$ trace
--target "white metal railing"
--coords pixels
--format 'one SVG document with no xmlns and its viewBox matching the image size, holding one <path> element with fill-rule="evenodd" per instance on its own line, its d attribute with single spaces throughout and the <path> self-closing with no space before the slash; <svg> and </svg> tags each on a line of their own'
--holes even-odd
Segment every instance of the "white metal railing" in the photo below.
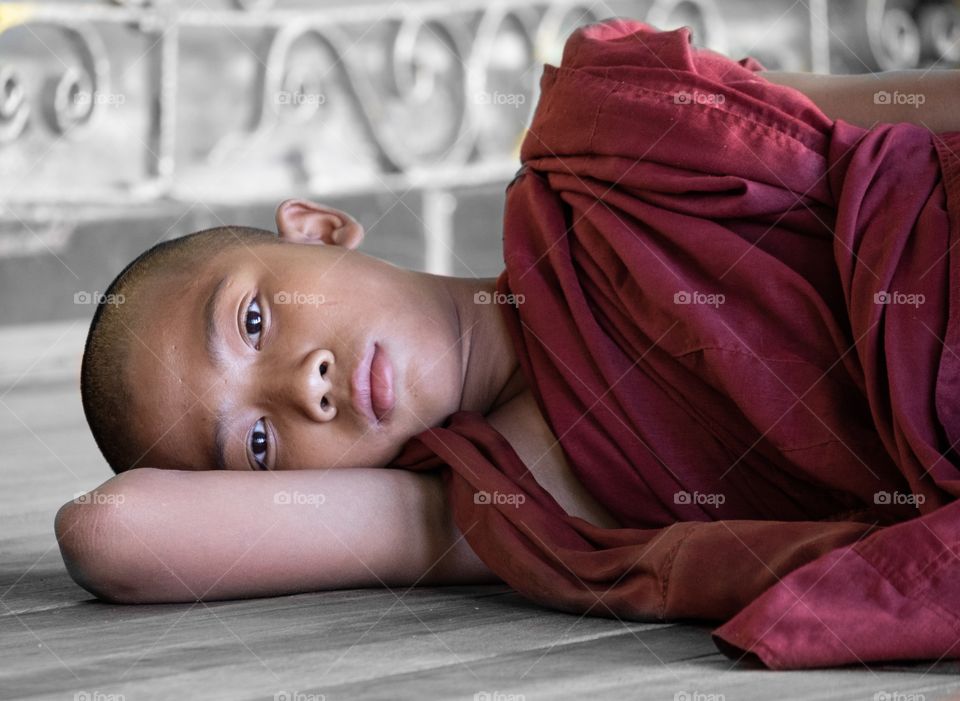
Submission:
<svg viewBox="0 0 960 701">
<path fill-rule="evenodd" d="M 611 15 L 636 17 L 664 29 L 686 24 L 693 28 L 696 43 L 739 57 L 751 54 L 773 69 L 857 72 L 924 65 L 954 66 L 960 58 L 960 14 L 953 3 L 900 0 L 728 0 L 499 0 L 436 0 L 323 4 L 301 0 L 130 0 L 114 3 L 77 0 L 73 2 L 0 2 L 0 256 L 15 254 L 18 247 L 3 238 L 18 222 L 52 220 L 57 208 L 70 207 L 71 217 L 99 217 L 170 201 L 215 205 L 265 202 L 293 194 L 314 195 L 417 189 L 430 193 L 424 206 L 438 223 L 449 206 L 442 194 L 452 188 L 509 180 L 516 169 L 516 151 L 535 102 L 542 63 L 558 63 L 563 42 L 573 28 Z M 42 236 L 62 236 L 60 229 L 39 226 Z"/>
</svg>

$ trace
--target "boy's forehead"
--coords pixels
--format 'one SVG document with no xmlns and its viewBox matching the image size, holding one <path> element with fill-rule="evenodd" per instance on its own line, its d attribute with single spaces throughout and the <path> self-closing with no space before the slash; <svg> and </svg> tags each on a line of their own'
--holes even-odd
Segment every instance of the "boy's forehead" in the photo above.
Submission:
<svg viewBox="0 0 960 701">
<path fill-rule="evenodd" d="M 195 330 L 199 327 L 186 316 L 193 305 L 169 304 L 155 317 L 155 323 L 146 324 L 132 352 L 126 369 L 128 382 L 132 395 L 131 428 L 136 442 L 143 447 L 144 459 L 155 465 L 159 461 L 166 467 L 185 466 L 203 459 L 204 432 L 210 420 L 210 409 L 215 403 L 216 376 L 211 371 L 204 354 L 202 338 Z"/>
<path fill-rule="evenodd" d="M 172 400 L 189 393 L 196 384 L 202 369 L 205 351 L 202 333 L 203 302 L 210 288 L 210 275 L 197 274 L 189 277 L 174 276 L 160 282 L 141 299 L 134 300 L 133 317 L 127 327 L 131 337 L 128 358 L 124 369 L 136 400 L 153 395 L 156 400 Z"/>
</svg>

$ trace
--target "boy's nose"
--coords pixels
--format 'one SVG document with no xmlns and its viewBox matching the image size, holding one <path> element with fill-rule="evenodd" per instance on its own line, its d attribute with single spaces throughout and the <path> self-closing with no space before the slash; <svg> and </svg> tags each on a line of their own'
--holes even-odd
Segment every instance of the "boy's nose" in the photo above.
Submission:
<svg viewBox="0 0 960 701">
<path fill-rule="evenodd" d="M 287 401 L 294 403 L 295 408 L 313 420 L 319 422 L 331 421 L 337 413 L 333 395 L 332 377 L 336 374 L 334 370 L 334 356 L 328 349 L 318 349 L 309 353 L 294 365 L 288 375 L 289 383 L 279 383 L 284 389 Z"/>
</svg>

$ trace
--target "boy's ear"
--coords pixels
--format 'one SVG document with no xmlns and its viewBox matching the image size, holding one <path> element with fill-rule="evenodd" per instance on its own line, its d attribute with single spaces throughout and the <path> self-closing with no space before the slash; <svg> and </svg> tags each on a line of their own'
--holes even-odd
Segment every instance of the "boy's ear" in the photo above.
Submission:
<svg viewBox="0 0 960 701">
<path fill-rule="evenodd" d="M 337 209 L 301 199 L 289 199 L 282 202 L 276 209 L 275 217 L 279 237 L 284 240 L 297 243 L 336 245 L 354 249 L 361 243 L 365 233 L 363 227 L 347 213 Z"/>
</svg>

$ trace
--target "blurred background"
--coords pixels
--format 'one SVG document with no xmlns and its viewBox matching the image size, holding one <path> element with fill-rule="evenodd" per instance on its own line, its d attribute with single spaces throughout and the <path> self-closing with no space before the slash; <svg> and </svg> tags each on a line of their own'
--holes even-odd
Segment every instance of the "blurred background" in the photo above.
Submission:
<svg viewBox="0 0 960 701">
<path fill-rule="evenodd" d="M 0 2 L 0 394 L 22 384 L 77 378 L 80 348 L 98 295 L 126 262 L 158 241 L 227 222 L 273 228 L 273 208 L 284 198 L 304 195 L 353 213 L 368 231 L 362 250 L 407 267 L 460 276 L 496 276 L 502 268 L 500 229 L 504 188 L 516 170 L 518 145 L 536 101 L 543 62 L 559 63 L 563 42 L 573 28 L 610 16 L 637 17 L 665 30 L 690 25 L 696 43 L 738 58 L 753 56 L 770 69 L 846 73 L 922 67 L 953 68 L 960 59 L 960 10 L 951 0 L 642 0 L 621 2 L 378 0 L 73 0 L 66 2 Z"/>
</svg>

